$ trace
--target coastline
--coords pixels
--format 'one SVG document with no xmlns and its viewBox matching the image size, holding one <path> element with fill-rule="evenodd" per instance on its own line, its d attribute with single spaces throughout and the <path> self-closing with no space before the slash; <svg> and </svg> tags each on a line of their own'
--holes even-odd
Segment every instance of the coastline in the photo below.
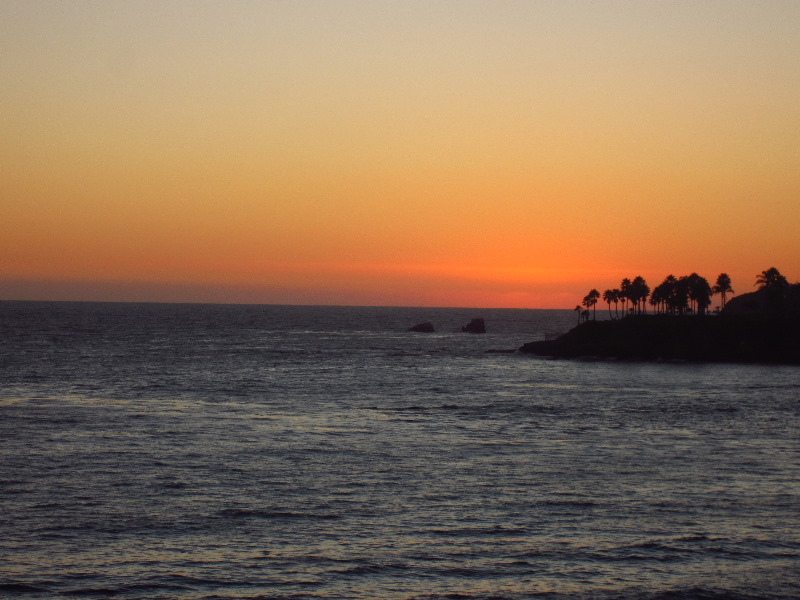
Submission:
<svg viewBox="0 0 800 600">
<path fill-rule="evenodd" d="M 520 352 L 558 358 L 596 357 L 635 360 L 681 360 L 701 362 L 732 362 L 774 364 L 800 364 L 800 319 L 759 315 L 679 316 L 657 315 L 627 316 L 621 320 L 589 321 L 581 324 L 554 340 L 530 342 L 519 348 Z"/>
</svg>

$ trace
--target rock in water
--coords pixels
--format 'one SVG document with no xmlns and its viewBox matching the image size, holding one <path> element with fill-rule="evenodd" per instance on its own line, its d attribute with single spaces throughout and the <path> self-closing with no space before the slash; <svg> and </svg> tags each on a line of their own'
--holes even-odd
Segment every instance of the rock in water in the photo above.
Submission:
<svg viewBox="0 0 800 600">
<path fill-rule="evenodd" d="M 435 332 L 433 324 L 429 322 L 424 322 L 426 323 L 421 323 L 409 328 L 408 331 L 414 332 L 431 333 Z"/>
<path fill-rule="evenodd" d="M 466 325 L 462 327 L 462 332 L 481 334 L 486 333 L 485 323 L 483 318 L 474 318 Z"/>
</svg>

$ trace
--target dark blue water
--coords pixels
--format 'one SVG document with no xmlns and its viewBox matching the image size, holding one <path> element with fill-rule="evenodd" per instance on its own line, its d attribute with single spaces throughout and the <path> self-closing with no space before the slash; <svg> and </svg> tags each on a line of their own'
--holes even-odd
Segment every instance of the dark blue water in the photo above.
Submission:
<svg viewBox="0 0 800 600">
<path fill-rule="evenodd" d="M 523 598 L 752 599 L 800 598 L 800 367 L 551 360 L 488 350 L 506 350 L 573 326 L 572 311 L 165 305 L 3 302 L 0 313 L 0 597 L 33 599 L 58 597 L 211 599 L 228 598 L 423 599 Z M 486 318 L 487 335 L 463 334 L 459 328 L 477 315 Z M 405 328 L 430 319 L 438 333 L 414 335 Z"/>
</svg>

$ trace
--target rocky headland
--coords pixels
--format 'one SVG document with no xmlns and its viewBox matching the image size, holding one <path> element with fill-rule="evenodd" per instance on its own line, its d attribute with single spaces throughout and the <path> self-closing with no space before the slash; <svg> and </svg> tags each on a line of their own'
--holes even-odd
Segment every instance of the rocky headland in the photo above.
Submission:
<svg viewBox="0 0 800 600">
<path fill-rule="evenodd" d="M 520 348 L 520 352 L 563 358 L 592 357 L 640 360 L 676 360 L 722 362 L 746 362 L 780 364 L 800 364 L 800 285 L 795 284 L 777 300 L 769 295 L 769 290 L 761 290 L 733 298 L 720 314 L 703 316 L 651 315 L 630 316 L 617 320 L 596 321 L 588 320 L 554 340 L 530 342 Z"/>
</svg>

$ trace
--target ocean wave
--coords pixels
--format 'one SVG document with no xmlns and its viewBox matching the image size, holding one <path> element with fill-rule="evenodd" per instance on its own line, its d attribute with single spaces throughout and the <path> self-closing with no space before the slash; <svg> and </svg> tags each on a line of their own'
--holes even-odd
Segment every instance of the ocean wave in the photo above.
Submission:
<svg viewBox="0 0 800 600">
<path fill-rule="evenodd" d="M 270 519 L 289 520 L 301 519 L 322 520 L 333 520 L 340 519 L 341 515 L 330 513 L 306 513 L 282 510 L 260 509 L 238 508 L 223 509 L 216 512 L 215 515 L 220 517 L 237 519 L 244 518 Z"/>
<path fill-rule="evenodd" d="M 436 528 L 430 530 L 430 533 L 437 536 L 453 537 L 494 536 L 498 536 L 521 535 L 529 532 L 528 527 L 511 527 L 495 525 L 486 527 L 455 527 L 446 529 Z"/>
<path fill-rule="evenodd" d="M 0 593 L 12 595 L 21 594 L 48 593 L 52 592 L 50 588 L 40 585 L 17 583 L 12 582 L 8 583 L 0 583 Z"/>
<path fill-rule="evenodd" d="M 796 515 L 797 368 L 528 360 L 512 355 L 486 355 L 486 348 L 510 348 L 531 312 L 505 313 L 508 335 L 491 331 L 487 338 L 451 336 L 446 340 L 392 333 L 432 316 L 386 308 L 391 325 L 364 331 L 373 309 L 42 305 L 14 325 L 22 334 L 48 321 L 55 334 L 87 316 L 103 324 L 104 335 L 65 339 L 61 350 L 18 356 L 11 346 L 0 347 L 0 363 L 8 364 L 0 396 L 25 400 L 0 401 L 0 485 L 5 503 L 0 522 L 0 597 L 43 600 L 73 589 L 77 595 L 135 600 L 269 599 L 382 600 L 436 599 L 765 600 L 800 599 Z M 542 331 L 553 329 L 542 312 Z"/>
</svg>

